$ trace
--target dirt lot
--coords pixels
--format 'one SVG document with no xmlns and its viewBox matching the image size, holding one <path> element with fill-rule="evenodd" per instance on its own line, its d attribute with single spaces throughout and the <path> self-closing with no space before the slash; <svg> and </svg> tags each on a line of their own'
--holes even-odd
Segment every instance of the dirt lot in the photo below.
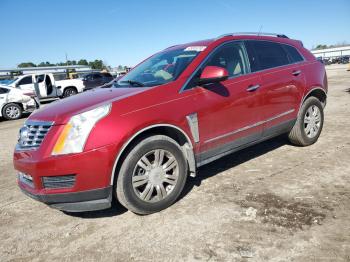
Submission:
<svg viewBox="0 0 350 262">
<path fill-rule="evenodd" d="M 52 209 L 23 195 L 16 186 L 16 173 L 12 165 L 12 151 L 16 142 L 18 130 L 26 119 L 10 122 L 0 121 L 0 261 L 101 261 L 290 261 L 350 261 L 350 72 L 345 71 L 344 67 L 333 66 L 328 69 L 329 81 L 329 96 L 325 114 L 326 121 L 321 137 L 315 145 L 304 148 L 293 147 L 283 138 L 274 139 L 229 156 L 201 168 L 197 178 L 189 178 L 185 192 L 178 202 L 163 212 L 147 216 L 138 216 L 125 210 L 118 203 L 111 210 L 71 215 Z"/>
</svg>

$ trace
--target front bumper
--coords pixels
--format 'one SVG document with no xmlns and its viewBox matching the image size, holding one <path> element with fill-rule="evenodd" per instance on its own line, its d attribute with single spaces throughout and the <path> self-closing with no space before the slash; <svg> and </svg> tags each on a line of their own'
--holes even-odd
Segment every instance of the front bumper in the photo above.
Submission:
<svg viewBox="0 0 350 262">
<path fill-rule="evenodd" d="M 18 184 L 21 190 L 27 195 L 54 208 L 70 212 L 78 212 L 105 209 L 111 207 L 112 193 L 112 187 L 110 183 L 114 160 L 117 148 L 114 144 L 107 146 L 76 154 L 57 156 L 51 156 L 43 157 L 45 148 L 41 147 L 37 150 L 20 151 L 16 150 L 14 154 L 14 166 L 20 173 L 30 177 L 30 183 L 20 179 L 20 174 L 18 178 Z M 65 176 L 69 176 L 74 177 L 74 181 L 70 184 L 60 184 L 60 179 Z M 47 184 L 48 178 L 51 182 Z"/>
<path fill-rule="evenodd" d="M 105 188 L 86 191 L 69 193 L 53 194 L 42 195 L 38 194 L 34 194 L 26 190 L 20 181 L 19 186 L 23 193 L 32 198 L 36 200 L 44 203 L 48 205 L 53 208 L 68 212 L 77 212 L 92 211 L 97 210 L 106 209 L 111 207 L 112 197 L 112 186 L 107 187 Z"/>
</svg>

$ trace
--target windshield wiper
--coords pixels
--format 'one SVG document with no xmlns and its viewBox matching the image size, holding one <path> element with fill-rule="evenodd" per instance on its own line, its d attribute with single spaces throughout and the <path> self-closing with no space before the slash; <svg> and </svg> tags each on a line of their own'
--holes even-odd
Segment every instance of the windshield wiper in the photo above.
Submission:
<svg viewBox="0 0 350 262">
<path fill-rule="evenodd" d="M 146 86 L 141 82 L 132 80 L 126 80 L 124 81 L 119 81 L 122 83 L 128 83 L 132 85 L 136 85 L 142 87 Z"/>
</svg>

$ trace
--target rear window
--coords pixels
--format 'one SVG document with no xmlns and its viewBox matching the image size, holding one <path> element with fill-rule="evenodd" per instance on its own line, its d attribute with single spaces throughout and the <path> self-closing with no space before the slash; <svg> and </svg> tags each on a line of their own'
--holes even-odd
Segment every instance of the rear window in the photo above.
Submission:
<svg viewBox="0 0 350 262">
<path fill-rule="evenodd" d="M 292 46 L 288 45 L 283 45 L 283 46 L 287 53 L 290 61 L 292 63 L 296 63 L 304 60 L 300 53 L 297 50 L 297 49 Z"/>
<path fill-rule="evenodd" d="M 272 68 L 289 64 L 289 61 L 287 53 L 284 49 L 281 44 L 265 41 L 247 41 L 247 46 L 250 63 L 252 72 Z"/>
</svg>

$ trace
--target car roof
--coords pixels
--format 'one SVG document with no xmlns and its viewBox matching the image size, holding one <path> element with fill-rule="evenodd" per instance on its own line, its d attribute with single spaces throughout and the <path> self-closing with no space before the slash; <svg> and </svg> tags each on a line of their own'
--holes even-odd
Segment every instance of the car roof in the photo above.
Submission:
<svg viewBox="0 0 350 262">
<path fill-rule="evenodd" d="M 221 35 L 215 38 L 203 40 L 182 44 L 171 46 L 167 48 L 166 49 L 166 50 L 186 48 L 192 46 L 208 46 L 213 43 L 216 42 L 222 42 L 225 40 L 245 39 L 254 40 L 264 40 L 278 42 L 286 43 L 294 45 L 303 45 L 301 41 L 288 38 L 285 34 L 269 33 L 242 32 L 244 33 L 232 33 Z"/>
</svg>

